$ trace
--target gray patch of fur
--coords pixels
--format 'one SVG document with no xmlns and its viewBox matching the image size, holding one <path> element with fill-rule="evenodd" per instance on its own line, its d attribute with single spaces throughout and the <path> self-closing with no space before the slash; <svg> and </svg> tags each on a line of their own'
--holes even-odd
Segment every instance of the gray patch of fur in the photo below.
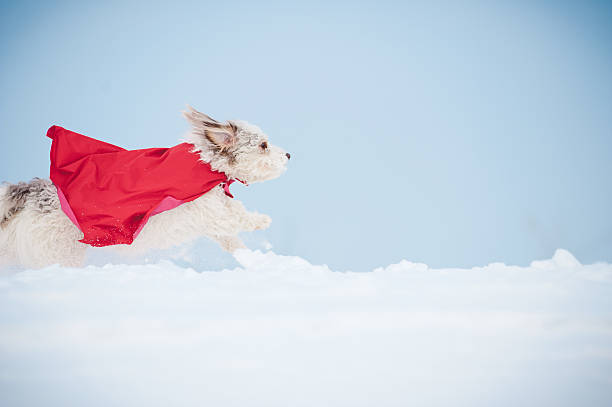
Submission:
<svg viewBox="0 0 612 407">
<path fill-rule="evenodd" d="M 35 178 L 28 182 L 20 182 L 16 184 L 5 184 L 4 189 L 4 196 L 0 198 L 3 207 L 0 216 L 0 227 L 5 227 L 10 221 L 13 218 L 27 206 L 36 209 L 42 214 L 48 213 L 57 208 L 59 204 L 55 187 L 50 180 Z"/>
</svg>

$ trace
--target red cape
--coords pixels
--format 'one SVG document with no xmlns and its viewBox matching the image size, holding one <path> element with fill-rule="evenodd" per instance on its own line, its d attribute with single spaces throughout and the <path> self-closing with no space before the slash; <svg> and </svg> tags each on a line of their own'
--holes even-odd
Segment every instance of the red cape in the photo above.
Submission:
<svg viewBox="0 0 612 407">
<path fill-rule="evenodd" d="M 78 134 L 58 126 L 51 126 L 46 135 L 52 139 L 50 178 L 56 187 L 63 211 L 85 235 L 81 242 L 95 246 L 102 246 L 131 243 L 151 216 L 198 198 L 216 186 L 224 183 L 226 192 L 230 197 L 227 187 L 232 181 L 223 173 L 212 170 L 209 164 L 201 162 L 197 153 L 191 152 L 193 145 L 185 143 L 169 148 L 153 148 L 137 150 L 128 150 Z"/>
</svg>

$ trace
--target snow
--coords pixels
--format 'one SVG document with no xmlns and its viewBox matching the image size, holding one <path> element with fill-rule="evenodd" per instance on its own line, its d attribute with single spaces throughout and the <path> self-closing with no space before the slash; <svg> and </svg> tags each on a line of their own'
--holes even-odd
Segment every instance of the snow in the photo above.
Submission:
<svg viewBox="0 0 612 407">
<path fill-rule="evenodd" d="M 571 253 L 559 249 L 550 260 L 534 261 L 527 268 L 496 263 L 470 269 L 431 269 L 425 264 L 403 261 L 365 273 L 337 272 L 299 258 L 243 249 L 235 255 L 239 268 L 202 272 L 167 261 L 141 265 L 109 265 L 76 269 L 54 266 L 41 270 L 0 272 L 0 406 L 280 406 L 608 406 L 612 398 L 612 264 L 581 265 Z"/>
</svg>

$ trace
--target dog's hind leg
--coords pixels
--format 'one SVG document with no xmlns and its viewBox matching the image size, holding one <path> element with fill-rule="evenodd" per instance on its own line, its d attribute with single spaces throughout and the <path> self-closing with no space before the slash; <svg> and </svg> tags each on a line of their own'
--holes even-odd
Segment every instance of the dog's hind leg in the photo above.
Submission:
<svg viewBox="0 0 612 407">
<path fill-rule="evenodd" d="M 63 266 L 82 266 L 85 258 L 86 250 L 86 245 L 78 241 L 82 236 L 81 232 L 76 228 L 65 214 L 60 209 L 41 214 L 40 212 L 26 208 L 16 220 L 16 245 L 18 257 L 21 264 L 27 267 L 38 268 L 53 264 L 59 264 Z"/>
<path fill-rule="evenodd" d="M 27 183 L 21 183 L 14 185 L 4 185 L 0 199 L 0 212 L 3 222 L 0 229 L 0 242 L 5 247 L 0 250 L 6 252 L 3 257 L 12 258 L 25 267 L 37 268 L 53 264 L 59 264 L 67 266 L 78 266 L 82 264 L 85 256 L 86 246 L 78 241 L 82 236 L 81 232 L 72 223 L 68 217 L 62 212 L 55 187 L 49 180 L 41 179 L 35 179 Z"/>
</svg>

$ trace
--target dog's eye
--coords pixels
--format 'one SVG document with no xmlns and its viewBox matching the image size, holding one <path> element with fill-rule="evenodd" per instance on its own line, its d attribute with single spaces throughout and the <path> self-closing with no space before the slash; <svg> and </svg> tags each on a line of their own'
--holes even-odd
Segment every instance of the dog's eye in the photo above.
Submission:
<svg viewBox="0 0 612 407">
<path fill-rule="evenodd" d="M 267 142 L 262 142 L 260 145 L 260 147 L 264 150 L 265 150 L 269 147 L 268 146 Z"/>
</svg>

